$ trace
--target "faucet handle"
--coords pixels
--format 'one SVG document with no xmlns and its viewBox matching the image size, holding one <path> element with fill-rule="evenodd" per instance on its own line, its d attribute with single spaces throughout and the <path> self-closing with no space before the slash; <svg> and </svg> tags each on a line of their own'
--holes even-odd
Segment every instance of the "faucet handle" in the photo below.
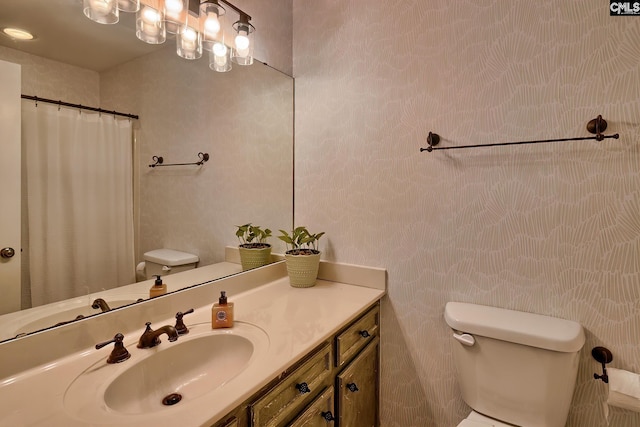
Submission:
<svg viewBox="0 0 640 427">
<path fill-rule="evenodd" d="M 122 362 L 130 358 L 130 354 L 124 346 L 123 341 L 124 335 L 118 332 L 113 339 L 95 345 L 95 349 L 100 349 L 108 344 L 115 343 L 114 347 L 110 355 L 107 359 L 107 363 L 113 364 Z"/>
<path fill-rule="evenodd" d="M 151 327 L 151 322 L 145 322 L 146 327 L 145 330 L 139 339 L 138 348 L 148 348 L 153 347 L 160 344 L 160 340 L 157 336 L 153 336 L 154 331 Z"/>
<path fill-rule="evenodd" d="M 193 308 L 190 309 L 184 312 L 177 312 L 175 316 L 176 320 L 175 328 L 179 335 L 183 335 L 188 333 L 189 331 L 183 320 L 183 316 L 194 312 Z"/>
</svg>

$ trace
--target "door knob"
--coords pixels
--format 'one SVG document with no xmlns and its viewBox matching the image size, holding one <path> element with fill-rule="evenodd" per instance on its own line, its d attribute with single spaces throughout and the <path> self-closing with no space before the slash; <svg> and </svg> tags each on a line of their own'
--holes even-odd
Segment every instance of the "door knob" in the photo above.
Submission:
<svg viewBox="0 0 640 427">
<path fill-rule="evenodd" d="M 5 248 L 0 249 L 0 257 L 5 258 L 11 258 L 15 255 L 15 251 L 13 248 L 9 247 L 5 247 Z"/>
</svg>

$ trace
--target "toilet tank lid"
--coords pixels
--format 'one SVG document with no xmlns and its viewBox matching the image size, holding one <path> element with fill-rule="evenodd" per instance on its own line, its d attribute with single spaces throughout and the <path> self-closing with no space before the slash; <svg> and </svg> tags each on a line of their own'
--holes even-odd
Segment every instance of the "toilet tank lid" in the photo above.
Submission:
<svg viewBox="0 0 640 427">
<path fill-rule="evenodd" d="M 450 327 L 458 331 L 539 348 L 562 352 L 577 352 L 582 348 L 585 338 L 582 326 L 577 322 L 548 316 L 468 303 L 454 302 L 448 302 L 445 307 L 445 320 Z"/>
<path fill-rule="evenodd" d="M 199 257 L 196 255 L 171 249 L 157 249 L 145 253 L 143 257 L 147 261 L 169 266 L 177 266 L 199 262 Z"/>
</svg>

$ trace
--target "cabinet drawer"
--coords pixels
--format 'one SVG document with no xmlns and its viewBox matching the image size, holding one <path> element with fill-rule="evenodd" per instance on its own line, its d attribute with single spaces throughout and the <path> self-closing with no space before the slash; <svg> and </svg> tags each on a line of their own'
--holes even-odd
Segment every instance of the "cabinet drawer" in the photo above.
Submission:
<svg viewBox="0 0 640 427">
<path fill-rule="evenodd" d="M 320 350 L 262 397 L 251 405 L 251 412 L 252 426 L 267 427 L 280 426 L 294 417 L 312 398 L 320 390 L 323 382 L 332 374 L 332 343 L 326 343 Z"/>
<path fill-rule="evenodd" d="M 324 427 L 334 425 L 334 389 L 332 385 L 323 391 L 288 427 Z"/>
<path fill-rule="evenodd" d="M 222 424 L 217 425 L 220 427 L 239 427 L 238 421 L 236 418 L 232 418 L 232 419 L 226 421 Z"/>
<path fill-rule="evenodd" d="M 341 367 L 359 352 L 362 348 L 376 337 L 379 333 L 379 305 L 376 305 L 357 320 L 350 326 L 336 337 L 336 366 Z"/>
</svg>

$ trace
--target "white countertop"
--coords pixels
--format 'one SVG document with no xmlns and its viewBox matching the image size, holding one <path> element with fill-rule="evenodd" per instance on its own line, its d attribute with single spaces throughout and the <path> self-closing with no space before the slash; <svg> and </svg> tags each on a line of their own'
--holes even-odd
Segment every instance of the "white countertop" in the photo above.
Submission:
<svg viewBox="0 0 640 427">
<path fill-rule="evenodd" d="M 228 292 L 229 301 L 235 303 L 235 321 L 258 326 L 268 335 L 269 344 L 266 354 L 253 362 L 243 380 L 232 381 L 197 398 L 144 415 L 123 415 L 104 409 L 109 415 L 90 421 L 77 418 L 64 407 L 64 396 L 72 381 L 91 366 L 103 359 L 105 367 L 100 369 L 123 369 L 135 359 L 179 343 L 171 343 L 163 336 L 162 343 L 154 349 L 137 349 L 136 343 L 144 328 L 126 334 L 124 342 L 131 355 L 131 360 L 108 366 L 106 360 L 112 346 L 99 350 L 88 348 L 8 377 L 0 382 L 0 426 L 99 426 L 114 425 L 142 427 L 147 426 L 210 426 L 240 404 L 296 361 L 332 335 L 384 295 L 384 286 L 370 287 L 320 280 L 315 287 L 302 289 L 290 287 L 287 277 L 282 277 L 258 287 L 237 293 Z M 195 312 L 183 318 L 187 326 L 210 323 L 212 301 L 202 301 L 203 305 L 196 307 Z M 237 276 L 216 282 L 216 292 L 225 286 L 225 280 L 239 280 Z M 154 321 L 155 327 L 176 322 L 172 317 L 161 321 Z M 21 357 L 16 354 L 5 354 L 0 347 L 0 358 Z M 105 340 L 114 335 L 112 331 L 106 331 Z"/>
</svg>

